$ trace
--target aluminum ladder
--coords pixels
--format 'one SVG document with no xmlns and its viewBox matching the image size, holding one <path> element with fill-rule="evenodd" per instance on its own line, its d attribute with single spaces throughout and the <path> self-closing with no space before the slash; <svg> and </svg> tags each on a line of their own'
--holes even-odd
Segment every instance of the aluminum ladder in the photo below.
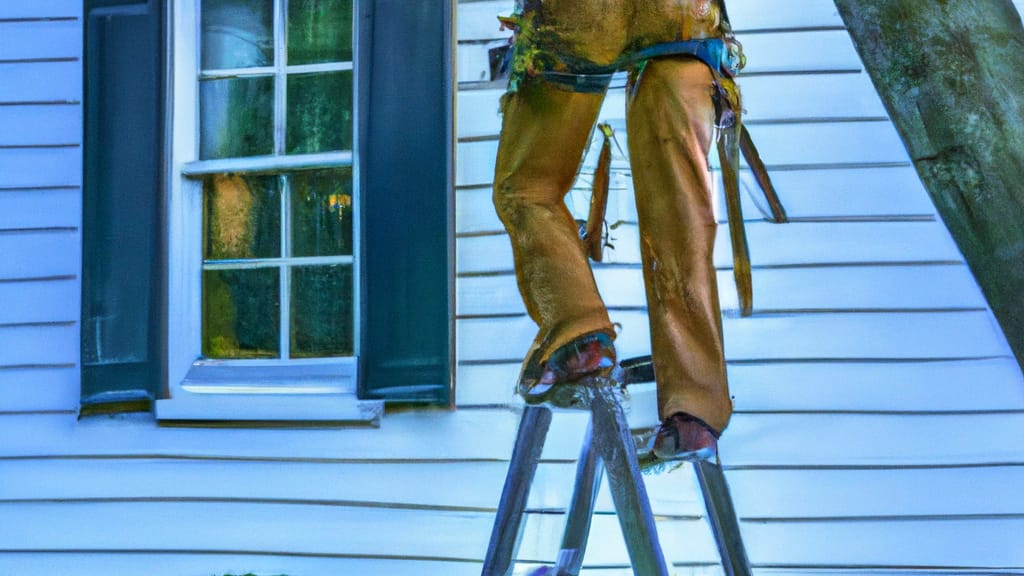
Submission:
<svg viewBox="0 0 1024 576">
<path fill-rule="evenodd" d="M 654 381 L 650 356 L 623 361 L 613 378 L 592 378 L 577 383 L 584 407 L 590 410 L 591 416 L 578 459 L 574 490 L 569 507 L 558 558 L 554 566 L 545 566 L 531 572 L 531 576 L 577 576 L 581 570 L 595 504 L 603 474 L 607 473 L 613 500 L 634 573 L 639 576 L 668 576 L 669 572 L 659 541 L 651 508 L 639 467 L 635 441 L 622 408 L 623 389 L 618 383 Z M 542 406 L 527 406 L 523 411 L 481 576 L 510 576 L 513 572 L 516 554 L 524 526 L 523 520 L 532 483 L 552 418 L 552 410 Z M 708 518 L 726 576 L 752 576 L 728 487 L 720 463 L 702 459 L 693 462 L 703 496 Z"/>
</svg>

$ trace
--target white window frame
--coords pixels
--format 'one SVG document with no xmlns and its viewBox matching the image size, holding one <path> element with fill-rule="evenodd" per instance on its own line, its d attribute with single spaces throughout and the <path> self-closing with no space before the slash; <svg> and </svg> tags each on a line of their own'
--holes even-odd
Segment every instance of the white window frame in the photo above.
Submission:
<svg viewBox="0 0 1024 576">
<path fill-rule="evenodd" d="M 280 360 L 215 360 L 202 358 L 202 273 L 203 269 L 202 232 L 202 175 L 227 172 L 298 170 L 350 166 L 353 176 L 353 205 L 359 206 L 358 120 L 353 122 L 353 151 L 298 155 L 199 161 L 199 42 L 201 26 L 199 0 L 169 0 L 168 5 L 168 76 L 167 159 L 168 197 L 167 203 L 168 301 L 167 394 L 156 403 L 157 418 L 163 422 L 194 422 L 199 421 L 339 423 L 377 424 L 384 407 L 382 401 L 358 401 L 356 395 L 359 342 L 359 258 L 353 258 L 354 357 Z M 282 69 L 283 34 L 275 31 L 275 67 Z M 275 1 L 275 27 L 282 28 L 286 1 Z M 353 118 L 359 111 L 357 80 L 353 77 Z M 359 26 L 353 32 L 353 62 L 358 62 Z M 358 255 L 359 227 L 357 218 L 353 230 L 354 255 Z M 278 95 L 274 105 L 283 108 L 283 99 Z M 275 87 L 278 94 L 286 87 Z"/>
</svg>

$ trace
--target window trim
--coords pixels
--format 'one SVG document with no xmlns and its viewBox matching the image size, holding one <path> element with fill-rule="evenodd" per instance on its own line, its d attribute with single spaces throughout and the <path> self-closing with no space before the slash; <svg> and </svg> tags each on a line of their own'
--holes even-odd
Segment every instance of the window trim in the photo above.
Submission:
<svg viewBox="0 0 1024 576">
<path fill-rule="evenodd" d="M 287 421 L 326 424 L 378 424 L 384 406 L 381 400 L 362 401 L 356 398 L 361 327 L 359 277 L 359 218 L 354 225 L 354 356 L 308 360 L 225 361 L 204 359 L 201 354 L 202 332 L 202 219 L 202 183 L 198 176 L 215 173 L 242 171 L 249 172 L 291 171 L 344 166 L 353 170 L 353 203 L 360 203 L 359 114 L 361 109 L 358 65 L 353 80 L 353 151 L 231 159 L 199 160 L 199 40 L 201 32 L 200 0 L 168 0 L 166 53 L 168 105 L 165 136 L 167 153 L 167 243 L 168 257 L 167 384 L 162 399 L 156 401 L 156 416 L 161 423 L 214 421 L 255 422 Z M 361 41 L 360 25 L 353 26 L 353 62 L 359 62 Z M 360 0 L 353 1 L 353 22 L 358 22 Z M 275 3 L 275 18 L 280 18 L 283 4 Z"/>
</svg>

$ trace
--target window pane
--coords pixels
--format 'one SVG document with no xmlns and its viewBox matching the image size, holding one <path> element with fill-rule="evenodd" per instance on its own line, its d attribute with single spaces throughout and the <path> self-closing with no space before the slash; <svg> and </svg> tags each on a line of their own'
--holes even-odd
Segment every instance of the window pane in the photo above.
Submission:
<svg viewBox="0 0 1024 576">
<path fill-rule="evenodd" d="M 273 258 L 281 256 L 280 211 L 281 204 L 277 176 L 216 175 L 204 181 L 204 258 L 210 260 L 258 258 Z"/>
<path fill-rule="evenodd" d="M 295 174 L 291 181 L 292 227 L 292 257 L 340 255 L 351 255 L 353 230 L 352 183 L 351 170 L 337 170 Z"/>
<path fill-rule="evenodd" d="M 319 74 L 309 74 L 289 76 L 287 90 L 288 109 L 287 118 L 287 154 L 324 152 L 352 149 L 352 71 Z"/>
<path fill-rule="evenodd" d="M 202 0 L 202 14 L 201 65 L 204 70 L 264 66 L 273 65 L 273 2 L 264 0 Z"/>
<path fill-rule="evenodd" d="M 329 62 L 352 61 L 352 0 L 290 0 L 288 7 L 288 64 L 294 65 Z"/>
<path fill-rule="evenodd" d="M 290 343 L 293 358 L 343 356 L 353 355 L 353 291 L 352 268 L 347 265 L 296 267 L 292 269 L 291 285 L 292 289 Z"/>
<path fill-rule="evenodd" d="M 273 77 L 264 77 L 205 80 L 200 83 L 200 157 L 204 159 L 265 155 L 273 153 Z"/>
<path fill-rule="evenodd" d="M 203 275 L 203 356 L 210 358 L 273 358 L 279 356 L 280 295 L 279 268 L 263 268 L 240 270 L 206 270 Z"/>
</svg>

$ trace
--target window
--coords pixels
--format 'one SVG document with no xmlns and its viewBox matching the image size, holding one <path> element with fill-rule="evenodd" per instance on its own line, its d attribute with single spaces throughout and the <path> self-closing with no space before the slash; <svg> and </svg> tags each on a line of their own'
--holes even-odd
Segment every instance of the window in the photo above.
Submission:
<svg viewBox="0 0 1024 576">
<path fill-rule="evenodd" d="M 450 0 L 428 0 L 414 10 L 399 0 L 169 0 L 168 110 L 163 151 L 167 161 L 161 240 L 166 247 L 164 326 L 156 326 L 165 367 L 157 416 L 172 419 L 286 419 L 343 420 L 363 414 L 347 398 L 449 403 L 451 396 L 451 289 L 450 227 L 452 134 Z"/>
<path fill-rule="evenodd" d="M 355 355 L 355 266 L 353 225 L 358 204 L 353 178 L 353 67 L 352 0 L 203 0 L 200 6 L 198 93 L 199 98 L 198 161 L 187 162 L 182 169 L 185 175 L 202 181 L 202 356 L 212 360 L 264 359 L 281 365 L 301 359 L 352 359 Z M 316 172 L 296 169 L 317 166 Z"/>
</svg>

